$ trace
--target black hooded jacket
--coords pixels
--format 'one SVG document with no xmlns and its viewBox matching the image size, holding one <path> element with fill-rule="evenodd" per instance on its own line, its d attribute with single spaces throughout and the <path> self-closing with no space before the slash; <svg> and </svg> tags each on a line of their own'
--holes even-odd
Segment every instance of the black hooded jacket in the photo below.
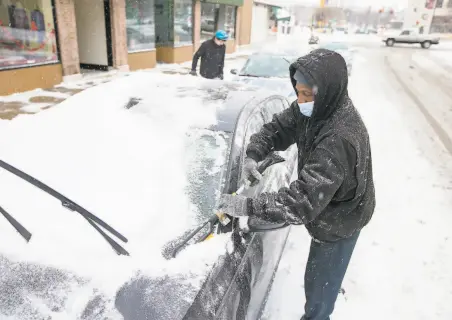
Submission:
<svg viewBox="0 0 452 320">
<path fill-rule="evenodd" d="M 298 148 L 298 180 L 291 183 L 290 188 L 283 188 L 278 192 L 277 201 L 282 203 L 285 219 L 292 224 L 305 224 L 312 237 L 321 241 L 334 241 L 351 236 L 364 227 L 371 219 L 375 206 L 375 193 L 373 180 L 371 152 L 367 130 L 358 112 L 354 107 L 347 90 L 348 80 L 346 63 L 340 54 L 324 49 L 317 49 L 293 63 L 290 67 L 291 80 L 295 88 L 294 73 L 298 69 L 311 84 L 317 87 L 312 117 L 308 118 L 301 114 L 296 100 L 290 108 L 274 116 L 273 120 L 262 128 L 260 132 L 252 136 L 246 155 L 260 162 L 272 151 L 283 151 L 296 142 Z"/>
<path fill-rule="evenodd" d="M 223 78 L 223 74 L 225 55 L 226 45 L 217 45 L 214 40 L 215 39 L 211 39 L 202 43 L 202 44 L 193 57 L 192 66 L 192 70 L 195 71 L 197 67 L 198 59 L 201 58 L 200 73 L 204 78 L 212 79 L 217 78 Z"/>
</svg>

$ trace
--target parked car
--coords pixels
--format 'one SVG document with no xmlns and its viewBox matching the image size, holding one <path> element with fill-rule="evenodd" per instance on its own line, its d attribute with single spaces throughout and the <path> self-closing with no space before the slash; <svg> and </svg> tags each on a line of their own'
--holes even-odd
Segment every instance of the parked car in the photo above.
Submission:
<svg viewBox="0 0 452 320">
<path fill-rule="evenodd" d="M 341 42 L 328 42 L 330 43 L 322 44 L 321 43 L 320 48 L 323 48 L 334 51 L 342 55 L 345 60 L 347 65 L 348 74 L 350 77 L 353 67 L 353 59 L 354 49 L 349 47 L 347 43 Z"/>
<path fill-rule="evenodd" d="M 358 28 L 355 30 L 355 34 L 376 34 L 379 32 L 376 29 L 372 28 Z"/>
<path fill-rule="evenodd" d="M 201 31 L 209 32 L 215 32 L 215 21 L 216 20 L 205 17 L 206 18 L 201 18 Z"/>
<path fill-rule="evenodd" d="M 236 76 L 232 80 L 237 82 L 244 83 L 281 93 L 283 95 L 289 98 L 295 98 L 295 92 L 290 80 L 289 69 L 290 63 L 302 54 L 297 55 L 293 52 L 287 54 L 284 52 L 259 52 L 250 55 L 241 70 L 233 69 L 230 72 Z"/>
<path fill-rule="evenodd" d="M 312 34 L 309 39 L 308 43 L 309 45 L 318 44 L 319 41 L 319 37 Z"/>
<path fill-rule="evenodd" d="M 348 34 L 348 28 L 344 27 L 337 27 L 336 26 L 335 31 L 334 33 L 343 34 Z"/>
<path fill-rule="evenodd" d="M 399 34 L 390 33 L 386 34 L 382 37 L 382 41 L 386 44 L 386 46 L 390 47 L 395 46 L 393 45 L 397 43 L 412 44 L 420 44 L 423 49 L 429 49 L 433 44 L 438 45 L 441 39 L 438 37 L 431 36 L 427 34 L 420 34 L 418 29 L 413 29 L 406 29 L 402 30 Z"/>
<path fill-rule="evenodd" d="M 142 154 L 164 157 L 165 150 L 157 149 L 146 153 L 141 144 L 150 138 L 139 135 L 150 126 L 147 118 L 156 116 L 163 121 L 169 110 L 190 108 L 189 101 L 203 101 L 217 117 L 206 124 L 201 111 L 192 115 L 201 119 L 196 127 L 189 127 L 183 136 L 190 142 L 185 149 L 183 162 L 193 163 L 192 169 L 187 171 L 186 191 L 193 205 L 199 208 L 200 221 L 210 217 L 220 194 L 237 190 L 246 149 L 251 135 L 258 132 L 262 125 L 271 121 L 273 114 L 281 112 L 289 107 L 289 101 L 284 97 L 238 83 L 198 79 L 187 76 L 173 76 L 143 72 L 87 90 L 65 101 L 57 111 L 40 114 L 39 120 L 44 121 L 47 117 L 58 116 L 60 120 L 44 122 L 73 131 L 72 120 L 79 106 L 91 101 L 89 121 L 85 122 L 82 131 L 98 132 L 107 131 L 102 139 L 91 135 L 86 138 L 103 151 L 96 155 L 97 148 L 86 159 L 81 174 L 91 170 L 90 164 L 102 172 L 92 178 L 94 183 L 84 188 L 71 188 L 79 191 L 77 199 L 83 199 L 83 192 L 90 194 L 100 182 L 96 178 L 105 179 L 104 162 L 97 158 L 112 147 L 120 157 L 125 151 L 133 161 L 111 173 L 110 184 L 116 184 L 117 194 L 108 196 L 104 190 L 98 190 L 94 206 L 102 209 L 102 199 L 109 199 L 109 204 L 103 208 L 113 208 L 118 196 L 130 210 L 122 213 L 128 225 L 136 223 L 135 218 L 148 219 L 145 227 L 138 228 L 143 235 L 152 235 L 158 222 L 136 213 L 136 202 L 163 186 L 160 179 L 151 180 L 148 171 L 142 172 L 144 181 L 128 181 L 142 185 L 143 196 L 128 191 L 131 185 L 119 183 L 120 177 L 130 176 L 130 165 L 148 165 L 149 159 Z M 0 314 L 19 319 L 59 317 L 93 320 L 110 318 L 112 314 L 118 313 L 126 320 L 160 320 L 259 319 L 289 233 L 289 226 L 271 232 L 239 234 L 233 229 L 217 228 L 213 237 L 230 237 L 228 249 L 221 253 L 212 268 L 204 275 L 194 274 L 195 279 L 173 276 L 162 271 L 154 276 L 148 274 L 154 269 L 142 270 L 113 291 L 114 297 L 106 296 L 93 280 L 67 270 L 35 262 L 16 262 L 0 251 L 1 288 L 9 294 L 4 303 L 0 303 Z M 92 253 L 85 255 L 83 250 L 75 250 L 82 241 L 76 238 L 69 242 L 73 245 L 67 248 L 68 256 L 84 263 L 83 273 L 96 266 L 114 278 L 114 268 L 128 269 L 132 257 L 108 255 L 108 263 L 92 251 L 99 244 L 109 246 L 86 222 L 88 232 L 79 236 L 95 241 L 87 243 Z M 269 167 L 260 183 L 245 190 L 243 195 L 253 197 L 288 185 L 296 169 L 297 147 L 293 146 L 277 154 L 286 160 Z M 42 241 L 49 235 L 43 233 L 39 234 L 32 250 L 23 252 L 29 254 L 45 244 L 49 251 L 56 241 L 68 240 L 61 228 L 60 239 Z M 165 96 L 166 108 L 162 108 L 150 87 L 155 83 L 159 93 Z M 47 175 L 56 184 L 69 181 L 48 169 Z M 72 140 L 70 153 L 58 155 L 67 159 L 79 152 L 73 144 L 85 136 Z M 46 202 L 46 206 L 60 219 L 66 218 L 59 206 L 51 206 Z M 181 198 L 185 191 L 174 188 L 165 191 L 175 199 Z M 131 250 L 140 242 L 140 236 L 129 238 Z M 196 263 L 201 257 L 196 255 L 191 261 L 198 268 L 206 266 Z M 4 174 L 0 186 L 4 190 L 8 182 Z M 75 290 L 82 285 L 82 293 L 92 297 L 77 295 Z M 116 93 L 113 98 L 105 97 L 105 90 Z M 24 185 L 13 184 L 18 193 Z M 43 176 L 35 167 L 32 175 Z M 149 262 L 151 266 L 162 262 L 156 259 Z M 134 259 L 147 260 L 146 252 L 141 256 Z M 180 220 L 184 219 L 187 213 L 180 211 Z M 115 309 L 106 308 L 113 300 Z M 27 219 L 22 215 L 21 222 L 27 225 Z M 149 202 L 148 215 L 154 210 Z M 32 193 L 38 202 L 40 193 Z M 25 201 L 25 193 L 16 198 Z M 155 238 L 147 236 L 147 241 L 154 242 Z M 171 261 L 177 264 L 180 256 Z M 75 162 L 69 166 L 77 170 Z M 54 262 L 59 260 L 59 256 L 53 256 Z M 29 141 L 37 148 L 36 141 Z M 17 149 L 7 148 L 10 153 Z M 113 117 L 107 115 L 115 110 Z M 168 270 L 176 265 L 170 263 Z M 168 127 L 168 132 L 177 129 Z M 161 139 L 168 139 L 168 133 Z M 164 168 L 161 180 L 166 174 Z M 186 112 L 178 117 L 186 117 Z"/>
</svg>

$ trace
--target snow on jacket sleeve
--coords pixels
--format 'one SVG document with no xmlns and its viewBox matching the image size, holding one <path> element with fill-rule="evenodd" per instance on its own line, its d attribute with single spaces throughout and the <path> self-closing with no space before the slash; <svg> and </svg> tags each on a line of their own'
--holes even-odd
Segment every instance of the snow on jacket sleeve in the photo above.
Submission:
<svg viewBox="0 0 452 320">
<path fill-rule="evenodd" d="M 296 104 L 292 104 L 291 107 L 278 114 L 273 116 L 273 120 L 269 123 L 265 124 L 259 132 L 251 136 L 249 146 L 248 144 L 246 155 L 258 162 L 263 160 L 272 151 L 283 151 L 295 143 L 295 139 L 297 126 L 297 117 L 302 116 L 296 114 L 301 112 L 293 106 Z"/>
<path fill-rule="evenodd" d="M 224 75 L 224 66 L 226 50 L 226 45 L 223 45 L 222 52 L 222 58 L 219 65 L 219 71 L 221 79 L 223 79 Z"/>
<path fill-rule="evenodd" d="M 192 70 L 196 70 L 199 58 L 203 56 L 204 56 L 206 50 L 206 46 L 207 46 L 206 42 L 207 41 L 203 42 L 196 52 L 193 57 L 192 64 Z"/>
<path fill-rule="evenodd" d="M 349 162 L 353 162 L 355 157 L 349 155 L 355 152 L 353 147 L 345 140 L 337 136 L 331 135 L 320 142 L 311 153 L 300 173 L 298 179 L 291 183 L 290 188 L 282 188 L 278 193 L 278 200 L 284 205 L 285 218 L 288 223 L 295 224 L 306 224 L 312 221 L 328 206 L 343 183 L 346 175 L 349 170 L 344 168 L 353 168 L 355 164 Z"/>
</svg>

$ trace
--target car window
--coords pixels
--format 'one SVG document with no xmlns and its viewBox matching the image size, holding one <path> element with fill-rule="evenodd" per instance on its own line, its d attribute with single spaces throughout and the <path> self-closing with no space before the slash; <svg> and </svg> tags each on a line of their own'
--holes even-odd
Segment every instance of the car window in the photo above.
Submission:
<svg viewBox="0 0 452 320">
<path fill-rule="evenodd" d="M 245 147 L 245 150 L 249 143 L 250 139 L 252 135 L 259 132 L 264 124 L 264 119 L 262 114 L 260 110 L 256 110 L 255 113 L 252 114 L 247 122 L 246 128 L 245 131 L 245 138 L 244 149 Z"/>
<path fill-rule="evenodd" d="M 410 31 L 406 31 L 408 30 L 404 31 L 400 34 L 403 35 L 409 35 L 410 33 Z"/>
<path fill-rule="evenodd" d="M 221 132 L 194 128 L 187 132 L 184 145 L 186 150 L 184 160 L 186 168 L 186 179 L 187 183 L 185 191 L 196 211 L 198 220 L 202 221 L 209 218 L 214 209 L 224 181 L 229 153 L 229 147 L 231 136 L 225 132 Z"/>
<path fill-rule="evenodd" d="M 263 116 L 266 123 L 270 122 L 273 118 L 273 114 L 278 114 L 283 111 L 285 107 L 282 100 L 277 98 L 273 98 L 264 102 L 262 109 Z"/>
</svg>

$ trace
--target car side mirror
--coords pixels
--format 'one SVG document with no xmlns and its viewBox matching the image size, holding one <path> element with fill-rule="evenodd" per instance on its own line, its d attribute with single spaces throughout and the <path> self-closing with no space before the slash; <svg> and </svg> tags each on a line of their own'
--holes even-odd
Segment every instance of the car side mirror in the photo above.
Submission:
<svg viewBox="0 0 452 320">
<path fill-rule="evenodd" d="M 241 230 L 245 233 L 260 232 L 269 232 L 279 230 L 287 227 L 290 225 L 286 222 L 273 222 L 264 220 L 258 217 L 252 216 L 239 223 L 240 223 Z"/>
<path fill-rule="evenodd" d="M 236 69 L 232 69 L 230 70 L 231 74 L 235 74 L 235 76 L 238 72 L 238 70 Z"/>
</svg>

